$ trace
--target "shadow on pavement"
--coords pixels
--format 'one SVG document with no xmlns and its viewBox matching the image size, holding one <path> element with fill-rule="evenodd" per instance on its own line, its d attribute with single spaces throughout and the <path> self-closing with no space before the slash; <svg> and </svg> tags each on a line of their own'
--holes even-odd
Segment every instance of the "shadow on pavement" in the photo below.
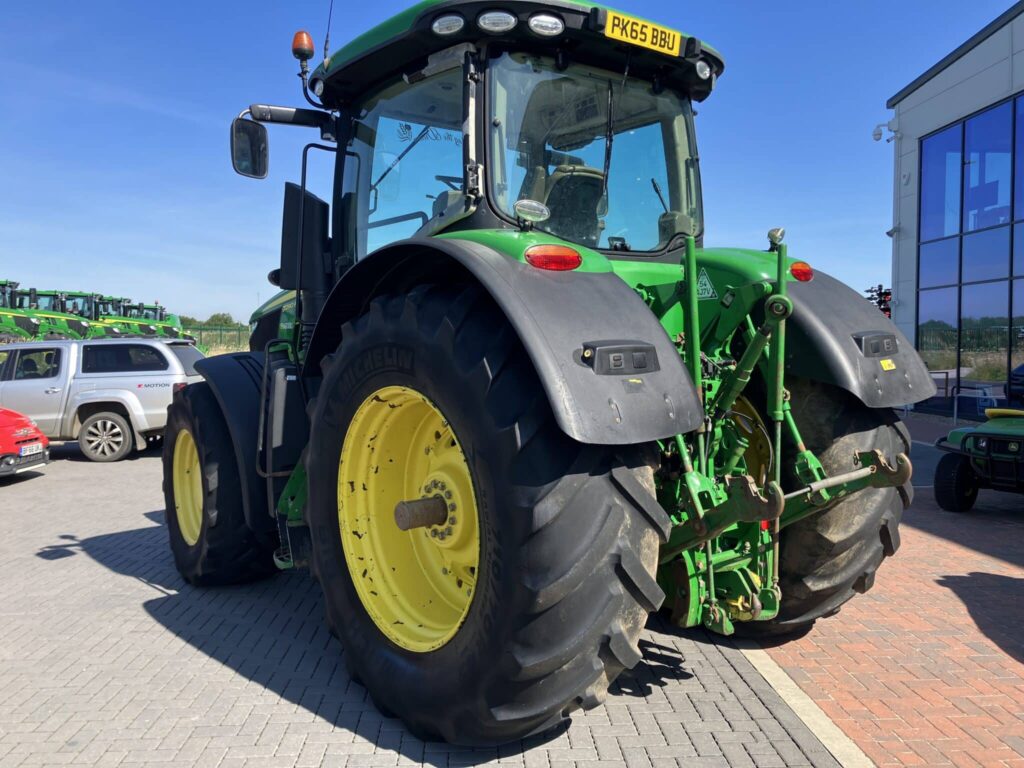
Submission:
<svg viewBox="0 0 1024 768">
<path fill-rule="evenodd" d="M 1024 663 L 1024 639 L 1020 630 L 1024 623 L 1024 579 L 989 573 L 972 572 L 966 575 L 943 576 L 936 583 L 953 591 L 965 606 L 978 629 L 1004 652 L 1019 662 Z M 991 655 L 990 649 L 978 648 L 979 655 Z"/>
<path fill-rule="evenodd" d="M 453 755 L 461 765 L 474 765 L 548 742 L 564 733 L 566 726 L 519 742 L 494 748 L 472 749 L 419 741 L 396 719 L 383 717 L 374 707 L 365 689 L 350 678 L 343 661 L 343 648 L 326 630 L 319 587 L 305 571 L 281 573 L 261 582 L 235 587 L 198 589 L 186 584 L 175 569 L 168 545 L 162 509 L 144 514 L 154 525 L 81 539 L 68 533 L 35 554 L 43 560 L 53 561 L 84 554 L 112 571 L 140 581 L 159 594 L 142 605 L 153 618 L 185 642 L 258 685 L 339 728 L 346 729 L 383 748 L 393 749 L 409 759 L 446 767 Z M 682 657 L 676 649 L 643 641 L 644 661 L 617 681 L 611 692 L 643 697 L 655 687 L 692 677 L 682 666 Z"/>
</svg>

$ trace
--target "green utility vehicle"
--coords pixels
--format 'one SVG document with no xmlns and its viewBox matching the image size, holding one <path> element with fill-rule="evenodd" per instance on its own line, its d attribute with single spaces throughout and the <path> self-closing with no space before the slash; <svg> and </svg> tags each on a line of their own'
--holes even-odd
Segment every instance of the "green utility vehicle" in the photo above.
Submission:
<svg viewBox="0 0 1024 768">
<path fill-rule="evenodd" d="M 678 625 L 765 636 L 805 630 L 872 585 L 879 564 L 898 549 L 900 516 L 911 500 L 909 438 L 892 408 L 927 398 L 936 391 L 922 361 L 889 319 L 840 282 L 789 256 L 781 228 L 769 231 L 769 249 L 706 248 L 693 105 L 712 94 L 724 69 L 721 54 L 697 38 L 611 9 L 565 0 L 424 0 L 354 40 L 310 73 L 313 44 L 304 32 L 292 42 L 310 109 L 252 104 L 231 125 L 235 171 L 259 179 L 268 173 L 268 122 L 316 130 L 302 154 L 300 184 L 286 184 L 280 266 L 269 280 L 295 295 L 297 327 L 249 352 L 211 357 L 196 364 L 205 380 L 182 389 L 170 405 L 164 452 L 164 488 L 171 549 L 180 573 L 196 586 L 246 581 L 307 563 L 323 590 L 328 624 L 344 645 L 344 659 L 383 711 L 399 716 L 418 737 L 470 744 L 504 742 L 554 726 L 576 709 L 598 706 L 616 675 L 640 661 L 639 636 L 649 614 L 664 607 Z M 305 188 L 312 156 L 334 163 L 329 203 Z"/>
<path fill-rule="evenodd" d="M 947 436 L 938 440 L 935 447 L 946 452 L 937 465 L 933 484 L 936 501 L 942 509 L 953 512 L 967 512 L 974 506 L 980 489 L 985 488 L 1024 494 L 1024 410 L 1003 408 L 990 408 L 985 411 L 987 422 L 978 425 L 954 428 Z"/>
</svg>

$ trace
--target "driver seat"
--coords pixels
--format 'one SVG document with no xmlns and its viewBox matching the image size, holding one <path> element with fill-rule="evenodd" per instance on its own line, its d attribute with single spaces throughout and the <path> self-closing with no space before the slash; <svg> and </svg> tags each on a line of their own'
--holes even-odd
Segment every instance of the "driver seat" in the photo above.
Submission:
<svg viewBox="0 0 1024 768">
<path fill-rule="evenodd" d="M 597 169 L 580 165 L 558 165 L 546 179 L 543 201 L 552 214 L 544 227 L 557 235 L 573 242 L 593 247 L 597 245 L 602 229 L 600 218 L 604 193 L 604 174 Z"/>
</svg>

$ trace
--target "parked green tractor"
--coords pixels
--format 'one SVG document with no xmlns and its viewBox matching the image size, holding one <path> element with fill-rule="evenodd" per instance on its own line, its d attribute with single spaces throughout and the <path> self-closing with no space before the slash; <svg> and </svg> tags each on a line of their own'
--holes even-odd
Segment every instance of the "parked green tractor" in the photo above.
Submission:
<svg viewBox="0 0 1024 768">
<path fill-rule="evenodd" d="M 1024 493 L 1024 410 L 1004 408 L 988 408 L 985 413 L 987 420 L 979 425 L 956 427 L 946 436 L 936 441 L 936 447 L 945 453 L 936 468 L 933 484 L 936 501 L 942 509 L 953 512 L 967 512 L 973 508 L 980 490 L 985 488 L 1015 493 Z"/>
<path fill-rule="evenodd" d="M 18 282 L 6 280 L 0 280 L 0 343 L 34 339 L 40 335 L 42 324 L 38 318 L 34 317 L 24 309 L 19 306 Z"/>
<path fill-rule="evenodd" d="M 180 320 L 176 315 L 168 314 L 165 308 L 158 304 L 148 305 L 141 303 L 133 303 L 131 299 L 126 297 L 100 296 L 96 303 L 96 320 L 105 324 L 117 328 L 123 335 L 154 336 L 180 338 L 195 341 L 191 335 L 183 333 Z"/>
<path fill-rule="evenodd" d="M 211 357 L 196 365 L 206 380 L 177 392 L 170 408 L 164 451 L 164 488 L 171 550 L 183 578 L 196 586 L 243 582 L 307 563 L 323 589 L 328 625 L 344 646 L 344 659 L 381 709 L 400 717 L 417 736 L 466 744 L 505 742 L 554 726 L 576 709 L 598 706 L 616 675 L 640 661 L 639 637 L 649 614 L 664 607 L 679 626 L 766 636 L 803 631 L 872 585 L 878 565 L 899 547 L 899 521 L 912 496 L 908 435 L 892 409 L 933 395 L 929 373 L 905 337 L 859 294 L 788 254 L 781 229 L 770 230 L 768 249 L 706 248 L 693 104 L 709 97 L 724 69 L 721 54 L 695 37 L 603 7 L 564 0 L 424 0 L 354 40 L 309 73 L 313 42 L 302 32 L 292 42 L 310 109 L 252 104 L 231 125 L 234 170 L 259 179 L 268 173 L 268 122 L 316 130 L 303 152 L 300 184 L 286 184 L 280 266 L 269 279 L 295 296 L 296 330 L 260 340 L 256 351 Z M 312 154 L 335 164 L 329 203 L 305 189 Z"/>
<path fill-rule="evenodd" d="M 41 321 L 50 325 L 51 331 L 46 335 L 50 338 L 81 339 L 107 338 L 120 335 L 118 331 L 102 324 L 94 322 L 94 306 L 100 295 L 81 291 L 40 291 L 33 288 L 18 294 L 27 299 L 30 312 Z"/>
</svg>

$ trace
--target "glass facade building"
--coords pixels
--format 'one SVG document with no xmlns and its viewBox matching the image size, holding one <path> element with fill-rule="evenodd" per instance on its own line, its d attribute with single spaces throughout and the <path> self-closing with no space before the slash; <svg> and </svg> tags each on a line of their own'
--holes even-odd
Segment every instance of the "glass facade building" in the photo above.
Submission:
<svg viewBox="0 0 1024 768">
<path fill-rule="evenodd" d="M 1024 385 L 1010 378 L 1024 378 L 1024 96 L 1001 102 L 920 139 L 916 345 L 935 377 L 941 401 L 958 392 L 982 405 L 1019 404 L 1024 398 Z"/>
<path fill-rule="evenodd" d="M 894 150 L 893 225 L 891 231 L 893 254 L 893 321 L 912 340 L 931 371 L 939 394 L 919 407 L 951 411 L 956 404 L 962 417 L 983 418 L 985 407 L 1002 406 L 1024 407 L 1024 45 L 1024 1 L 1018 2 L 890 98 L 885 105 L 895 113 L 887 125 Z"/>
</svg>

